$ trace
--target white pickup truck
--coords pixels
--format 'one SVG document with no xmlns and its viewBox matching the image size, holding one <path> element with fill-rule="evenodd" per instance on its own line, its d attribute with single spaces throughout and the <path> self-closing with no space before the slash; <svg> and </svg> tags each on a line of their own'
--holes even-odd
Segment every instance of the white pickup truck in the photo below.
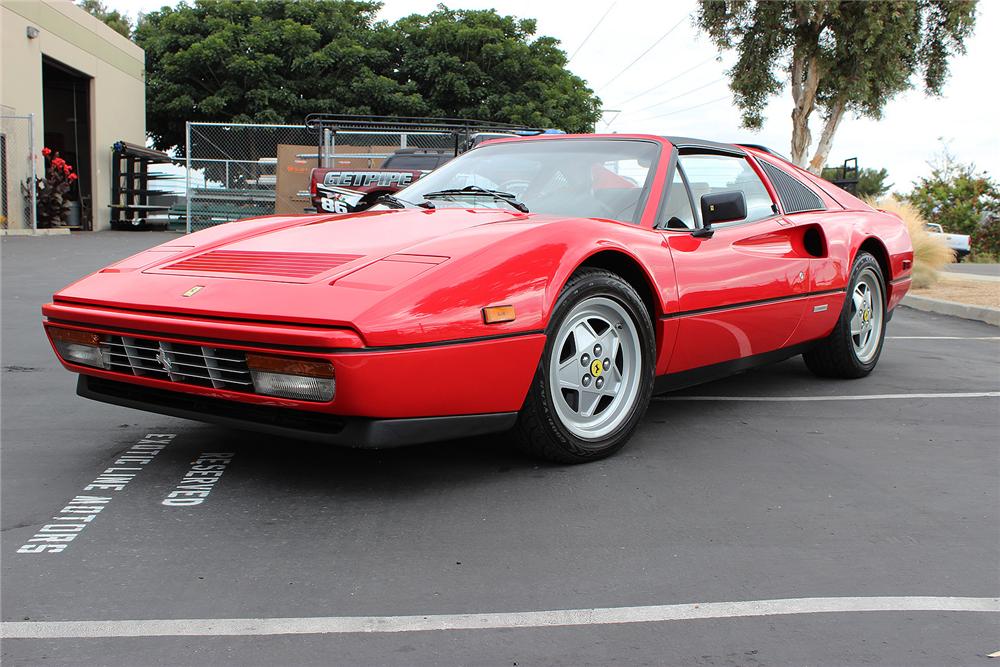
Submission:
<svg viewBox="0 0 1000 667">
<path fill-rule="evenodd" d="M 952 251 L 955 253 L 955 258 L 957 262 L 961 262 L 964 258 L 970 254 L 970 236 L 968 235 L 945 233 L 941 225 L 936 223 L 926 223 L 927 232 L 932 236 L 941 237 Z"/>
</svg>

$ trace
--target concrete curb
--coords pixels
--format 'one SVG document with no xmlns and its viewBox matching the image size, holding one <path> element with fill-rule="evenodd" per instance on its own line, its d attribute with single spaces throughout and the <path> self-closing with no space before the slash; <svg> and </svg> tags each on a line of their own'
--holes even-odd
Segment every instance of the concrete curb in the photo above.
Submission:
<svg viewBox="0 0 1000 667">
<path fill-rule="evenodd" d="M 899 304 L 917 310 L 984 322 L 996 326 L 1000 326 L 1000 309 L 982 306 L 969 305 L 956 302 L 906 294 Z"/>
<path fill-rule="evenodd" d="M 34 230 L 32 229 L 6 229 L 0 230 L 0 236 L 52 236 L 71 235 L 71 230 L 66 227 L 55 227 L 53 228 L 46 228 Z"/>
</svg>

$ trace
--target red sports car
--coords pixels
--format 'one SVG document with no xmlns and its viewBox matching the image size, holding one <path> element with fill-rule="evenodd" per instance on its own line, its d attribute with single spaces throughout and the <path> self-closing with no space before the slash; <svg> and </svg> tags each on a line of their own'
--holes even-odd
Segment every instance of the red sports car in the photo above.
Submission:
<svg viewBox="0 0 1000 667">
<path fill-rule="evenodd" d="M 264 217 L 226 224 L 174 240 L 110 266 L 63 289 L 43 309 L 47 334 L 65 368 L 80 374 L 78 394 L 92 399 L 162 413 L 358 447 L 387 447 L 509 430 L 527 451 L 560 462 L 585 462 L 620 449 L 635 431 L 652 395 L 798 354 L 820 376 L 857 378 L 870 373 L 880 357 L 887 320 L 909 287 L 913 248 L 903 223 L 762 148 L 675 137 L 636 135 L 543 136 L 486 142 L 367 211 L 356 214 Z"/>
</svg>

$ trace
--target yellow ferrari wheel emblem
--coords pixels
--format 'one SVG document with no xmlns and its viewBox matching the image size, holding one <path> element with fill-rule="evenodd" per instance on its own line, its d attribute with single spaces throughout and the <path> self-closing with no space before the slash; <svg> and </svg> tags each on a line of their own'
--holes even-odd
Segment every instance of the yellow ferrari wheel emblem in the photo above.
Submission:
<svg viewBox="0 0 1000 667">
<path fill-rule="evenodd" d="M 603 369 L 602 363 L 599 359 L 595 359 L 591 364 L 591 374 L 595 377 L 599 377 L 602 375 Z"/>
</svg>

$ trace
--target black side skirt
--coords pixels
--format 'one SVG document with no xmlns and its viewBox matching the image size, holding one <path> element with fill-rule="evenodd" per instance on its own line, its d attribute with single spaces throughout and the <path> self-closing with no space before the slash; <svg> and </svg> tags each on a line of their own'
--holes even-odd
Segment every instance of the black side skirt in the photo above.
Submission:
<svg viewBox="0 0 1000 667">
<path fill-rule="evenodd" d="M 720 363 L 656 377 L 654 384 L 654 395 L 677 390 L 719 379 L 757 367 L 782 361 L 807 351 L 817 341 L 810 342 L 738 359 Z"/>
<path fill-rule="evenodd" d="M 153 388 L 80 374 L 77 387 L 77 395 L 107 403 L 162 414 L 243 429 L 270 433 L 284 437 L 308 440 L 355 448 L 380 449 L 429 442 L 463 438 L 508 430 L 513 427 L 517 416 L 517 412 L 415 418 L 381 419 L 339 416 L 237 402 Z"/>
</svg>

